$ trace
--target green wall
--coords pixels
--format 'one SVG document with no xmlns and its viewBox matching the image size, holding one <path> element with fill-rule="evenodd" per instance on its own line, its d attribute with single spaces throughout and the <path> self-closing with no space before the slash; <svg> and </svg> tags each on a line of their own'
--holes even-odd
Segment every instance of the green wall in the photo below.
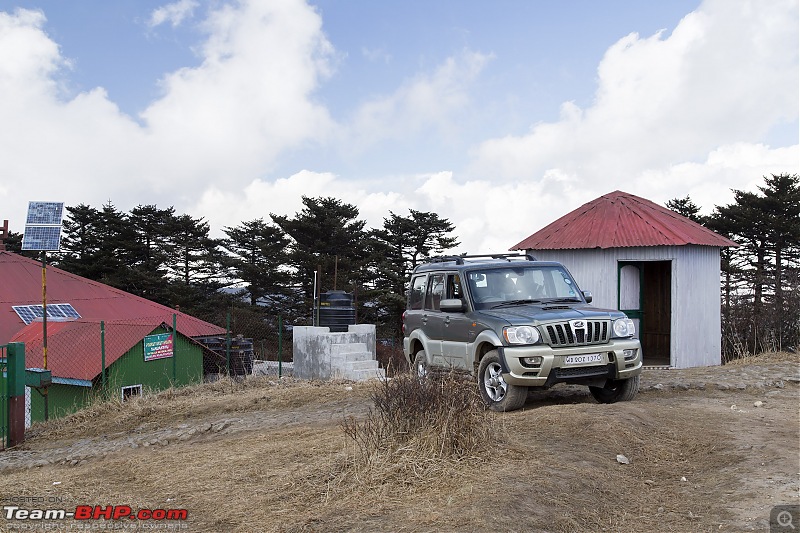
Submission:
<svg viewBox="0 0 800 533">
<path fill-rule="evenodd" d="M 142 340 L 106 369 L 106 390 L 104 395 L 100 374 L 94 378 L 92 388 L 73 385 L 54 384 L 48 387 L 49 405 L 49 418 L 56 418 L 76 411 L 87 405 L 95 398 L 121 398 L 121 388 L 125 386 L 142 385 L 143 390 L 162 390 L 173 386 L 180 386 L 202 382 L 203 376 L 203 357 L 202 348 L 190 339 L 178 333 L 174 340 L 175 362 L 172 357 L 148 361 L 144 361 L 144 348 Z M 44 421 L 44 408 L 43 397 L 35 390 L 31 390 L 31 421 Z M 152 334 L 169 333 L 164 327 L 153 330 Z"/>
</svg>

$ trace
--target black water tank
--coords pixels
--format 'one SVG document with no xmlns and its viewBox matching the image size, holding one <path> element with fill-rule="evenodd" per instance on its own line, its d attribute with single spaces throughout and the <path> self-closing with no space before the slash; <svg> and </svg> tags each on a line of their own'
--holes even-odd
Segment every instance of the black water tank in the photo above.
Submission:
<svg viewBox="0 0 800 533">
<path fill-rule="evenodd" d="M 352 294 L 344 291 L 329 291 L 320 295 L 319 320 L 319 326 L 324 327 L 329 327 L 331 332 L 348 332 L 348 325 L 355 324 L 355 309 Z"/>
</svg>

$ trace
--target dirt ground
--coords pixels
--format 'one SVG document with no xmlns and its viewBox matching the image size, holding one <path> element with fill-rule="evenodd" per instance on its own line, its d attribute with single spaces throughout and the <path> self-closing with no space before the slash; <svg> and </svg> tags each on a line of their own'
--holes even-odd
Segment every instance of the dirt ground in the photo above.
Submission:
<svg viewBox="0 0 800 533">
<path fill-rule="evenodd" d="M 703 368 L 703 385 L 685 390 L 678 386 L 653 387 L 667 378 L 677 384 L 695 379 L 691 369 L 644 373 L 641 393 L 631 402 L 600 406 L 581 388 L 563 387 L 530 395 L 524 410 L 490 416 L 497 443 L 475 456 L 435 464 L 424 457 L 409 457 L 405 463 L 366 466 L 355 461 L 355 450 L 340 426 L 344 416 L 364 417 L 369 412 L 372 383 L 253 380 L 245 384 L 220 383 L 171 391 L 125 404 L 99 404 L 73 417 L 33 427 L 24 446 L 0 453 L 0 502 L 26 509 L 52 509 L 61 507 L 127 505 L 134 509 L 187 509 L 188 519 L 179 522 L 123 521 L 114 522 L 32 521 L 0 519 L 0 530 L 63 530 L 102 525 L 115 528 L 196 531 L 676 531 L 769 531 L 770 510 L 777 504 L 800 504 L 800 370 L 796 355 L 775 359 L 756 359 L 740 367 Z M 630 463 L 619 463 L 617 456 L 624 455 Z"/>
</svg>

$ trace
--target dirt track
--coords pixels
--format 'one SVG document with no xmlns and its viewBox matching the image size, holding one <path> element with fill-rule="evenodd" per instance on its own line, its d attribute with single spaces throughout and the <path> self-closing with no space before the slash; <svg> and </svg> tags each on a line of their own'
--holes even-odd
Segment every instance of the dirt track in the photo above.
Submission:
<svg viewBox="0 0 800 533">
<path fill-rule="evenodd" d="M 0 498 L 23 497 L 58 497 L 68 509 L 77 505 L 129 505 L 134 508 L 188 509 L 185 531 L 488 531 L 768 531 L 770 509 L 777 504 L 800 504 L 800 378 L 796 361 L 736 367 L 645 372 L 641 392 L 633 403 L 596 405 L 581 388 L 564 388 L 531 395 L 524 410 L 493 417 L 498 441 L 492 452 L 421 472 L 417 477 L 392 475 L 390 467 L 343 476 L 353 452 L 339 425 L 344 415 L 366 416 L 371 384 L 272 384 L 267 381 L 248 387 L 163 395 L 131 407 L 99 409 L 91 416 L 37 428 L 22 449 L 0 453 Z M 11 529 L 20 523 L 1 519 L 0 529 Z M 624 455 L 631 464 L 619 464 L 617 454 Z"/>
</svg>

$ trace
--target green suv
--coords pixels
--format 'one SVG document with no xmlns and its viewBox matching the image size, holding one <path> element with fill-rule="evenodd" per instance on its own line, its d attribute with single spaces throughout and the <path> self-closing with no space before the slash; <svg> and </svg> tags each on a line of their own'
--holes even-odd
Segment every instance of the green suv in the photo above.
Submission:
<svg viewBox="0 0 800 533">
<path fill-rule="evenodd" d="M 404 347 L 405 357 L 415 372 L 423 376 L 433 369 L 466 371 L 477 377 L 480 394 L 490 409 L 497 411 L 516 410 L 524 405 L 529 387 L 548 388 L 558 383 L 586 385 L 595 399 L 602 403 L 632 400 L 637 393 L 642 365 L 641 345 L 634 335 L 634 323 L 619 311 L 595 308 L 589 305 L 593 296 L 587 291 L 581 291 L 565 267 L 559 263 L 539 261 L 528 255 L 501 254 L 486 256 L 448 256 L 435 258 L 415 268 L 411 276 L 407 307 L 403 315 Z"/>
</svg>

